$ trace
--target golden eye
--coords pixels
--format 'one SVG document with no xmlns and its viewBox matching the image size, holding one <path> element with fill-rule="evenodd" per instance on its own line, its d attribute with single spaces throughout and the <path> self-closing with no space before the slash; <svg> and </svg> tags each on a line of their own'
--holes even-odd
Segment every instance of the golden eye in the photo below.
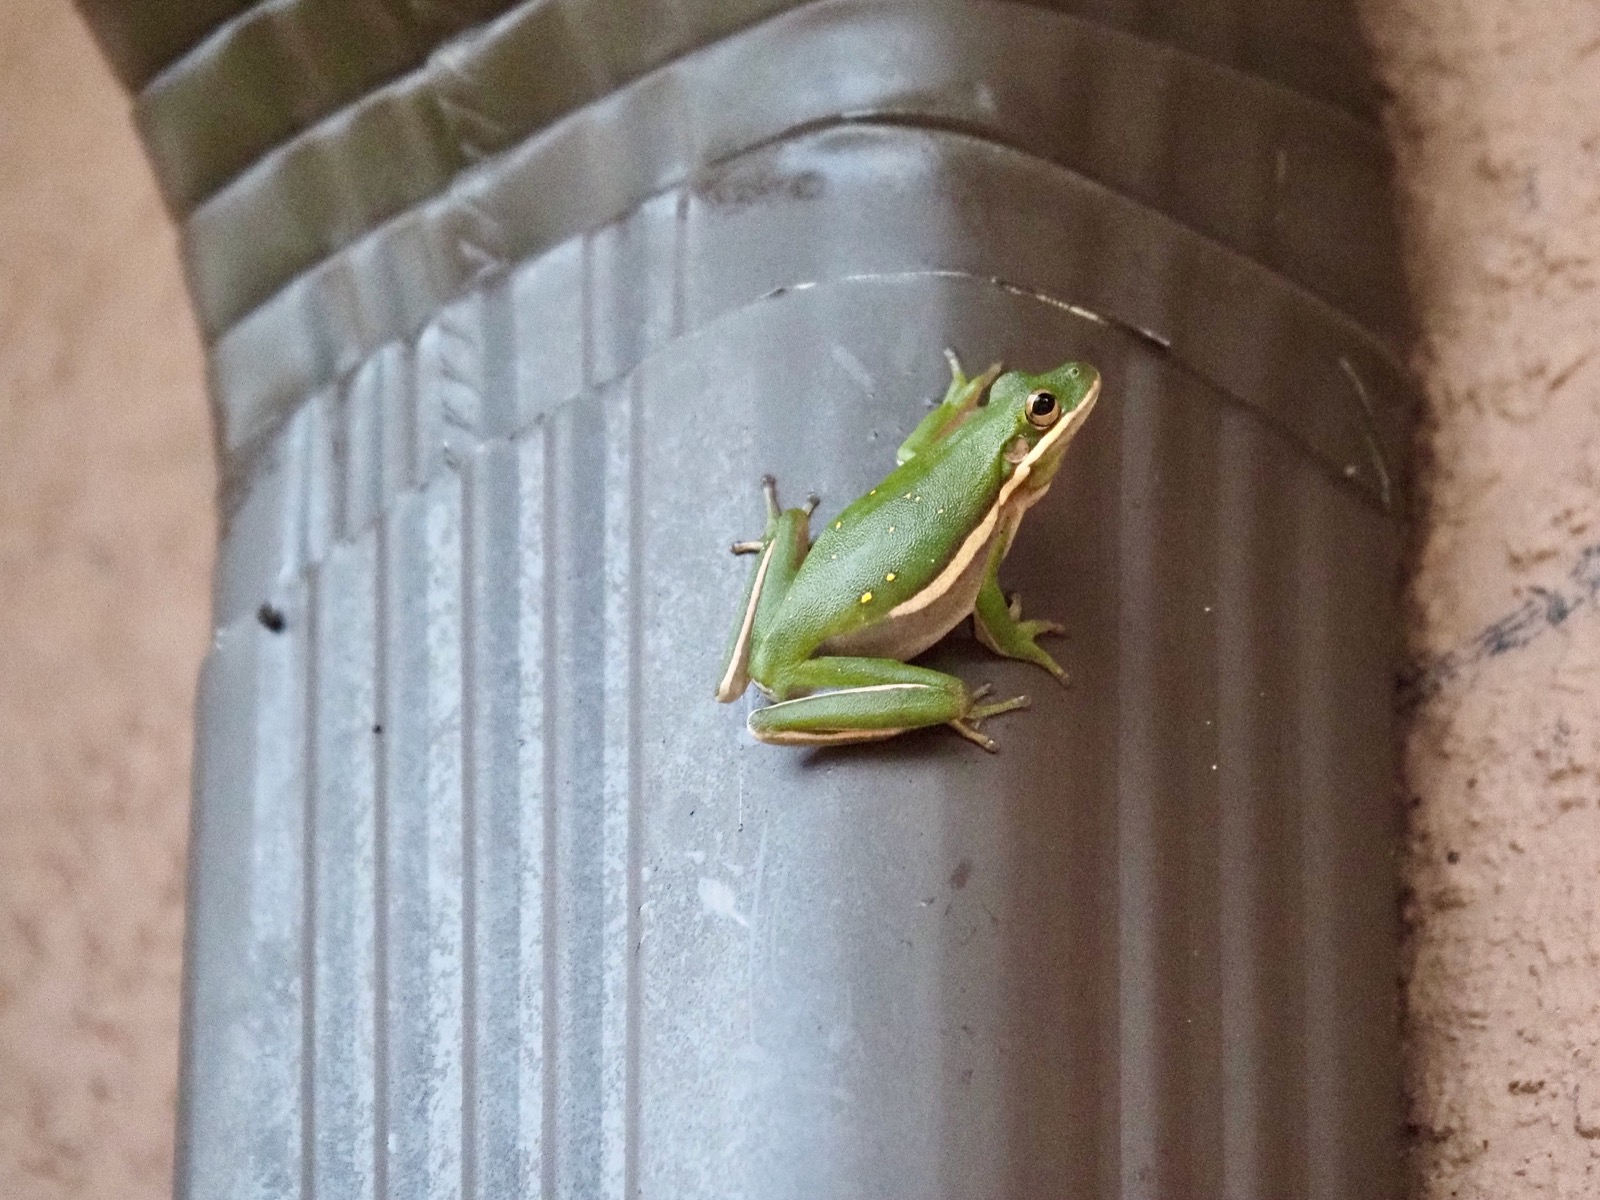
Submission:
<svg viewBox="0 0 1600 1200">
<path fill-rule="evenodd" d="M 1059 417 L 1061 408 L 1055 395 L 1046 389 L 1036 389 L 1028 395 L 1026 403 L 1027 417 L 1030 423 L 1038 428 L 1045 429 L 1053 425 Z"/>
</svg>

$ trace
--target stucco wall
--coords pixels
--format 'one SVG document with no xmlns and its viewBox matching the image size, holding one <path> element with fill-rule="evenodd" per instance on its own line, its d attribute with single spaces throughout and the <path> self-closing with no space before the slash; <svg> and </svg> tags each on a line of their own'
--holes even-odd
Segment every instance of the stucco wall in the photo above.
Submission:
<svg viewBox="0 0 1600 1200">
<path fill-rule="evenodd" d="M 177 264 L 175 240 L 133 136 L 123 98 L 67 0 L 6 0 L 0 7 L 0 1196 L 13 1200 L 71 1197 L 146 1200 L 165 1195 L 170 1173 L 191 717 L 195 677 L 208 634 L 214 479 L 200 352 Z"/>
<path fill-rule="evenodd" d="M 1590 1 L 1370 0 L 1364 14 L 1391 99 L 1389 126 L 1400 164 L 1409 269 L 1425 335 L 1416 360 L 1431 401 L 1432 428 L 1425 430 L 1427 503 L 1417 535 L 1411 637 L 1420 674 L 1406 698 L 1415 713 L 1406 755 L 1413 832 L 1408 849 L 1408 1015 L 1413 1147 L 1421 1194 L 1428 1197 L 1600 1196 L 1600 661 L 1600 102 L 1600 7 Z"/>
</svg>

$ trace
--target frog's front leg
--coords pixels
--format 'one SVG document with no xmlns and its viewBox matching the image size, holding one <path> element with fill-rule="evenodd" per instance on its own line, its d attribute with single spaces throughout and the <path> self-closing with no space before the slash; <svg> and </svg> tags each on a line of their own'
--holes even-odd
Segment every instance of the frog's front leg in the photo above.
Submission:
<svg viewBox="0 0 1600 1200">
<path fill-rule="evenodd" d="M 787 745 L 845 744 L 885 739 L 916 728 L 946 724 L 987 751 L 996 751 L 995 743 L 977 730 L 985 718 L 1027 706 L 1026 695 L 991 704 L 978 703 L 989 689 L 971 690 L 957 677 L 890 659 L 836 656 L 808 659 L 786 669 L 773 681 L 775 694 L 809 693 L 755 710 L 748 719 L 749 731 L 761 741 Z"/>
<path fill-rule="evenodd" d="M 955 353 L 947 349 L 945 353 L 951 372 L 951 381 L 941 402 L 928 413 L 897 450 L 897 462 L 903 464 L 957 428 L 976 407 L 979 400 L 1001 372 L 1001 364 L 997 363 L 974 379 L 968 379 Z"/>
<path fill-rule="evenodd" d="M 1008 603 L 999 585 L 997 571 L 1001 555 L 996 554 L 991 560 L 974 608 L 974 629 L 978 640 L 996 654 L 1037 664 L 1047 670 L 1064 686 L 1068 681 L 1067 672 L 1036 642 L 1039 636 L 1064 634 L 1064 627 L 1053 620 L 1021 620 L 1020 597 L 1015 597 Z"/>
<path fill-rule="evenodd" d="M 779 506 L 774 478 L 768 474 L 761 481 L 767 508 L 767 526 L 761 538 L 733 544 L 732 553 L 757 555 L 723 671 L 715 694 L 719 702 L 731 702 L 744 693 L 749 683 L 748 667 L 754 634 L 776 611 L 810 547 L 809 518 L 819 501 L 811 495 L 803 507 L 785 510 Z"/>
</svg>

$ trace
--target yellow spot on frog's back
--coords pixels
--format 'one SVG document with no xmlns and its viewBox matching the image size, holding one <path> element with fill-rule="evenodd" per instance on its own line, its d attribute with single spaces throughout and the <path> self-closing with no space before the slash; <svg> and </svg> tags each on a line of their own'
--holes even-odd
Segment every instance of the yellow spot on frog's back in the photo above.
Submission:
<svg viewBox="0 0 1600 1200">
<path fill-rule="evenodd" d="M 890 572 L 885 575 L 885 580 L 888 582 L 893 582 L 897 577 L 895 572 Z"/>
<path fill-rule="evenodd" d="M 878 489 L 874 488 L 869 490 L 868 495 L 875 495 Z"/>
<path fill-rule="evenodd" d="M 892 533 L 896 531 L 896 527 L 892 525 L 888 527 L 888 533 Z"/>
<path fill-rule="evenodd" d="M 836 520 L 834 527 L 836 529 L 842 528 L 842 520 Z"/>
<path fill-rule="evenodd" d="M 870 602 L 873 598 L 873 594 L 870 590 L 863 593 L 860 598 L 860 603 L 865 604 Z"/>
</svg>

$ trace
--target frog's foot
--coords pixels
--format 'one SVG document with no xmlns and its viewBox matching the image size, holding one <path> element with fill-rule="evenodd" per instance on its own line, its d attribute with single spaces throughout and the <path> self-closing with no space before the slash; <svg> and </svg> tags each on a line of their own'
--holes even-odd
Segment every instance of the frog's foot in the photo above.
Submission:
<svg viewBox="0 0 1600 1200">
<path fill-rule="evenodd" d="M 981 733 L 979 727 L 983 721 L 990 717 L 1029 707 L 1032 701 L 1026 694 L 1003 701 L 974 706 L 964 717 L 949 721 L 948 725 L 963 737 L 991 753 L 998 753 L 998 748 L 994 740 Z M 992 686 L 985 684 L 971 693 L 970 699 L 974 701 L 981 699 L 992 691 Z"/>
<path fill-rule="evenodd" d="M 953 351 L 946 349 L 945 354 L 950 366 L 951 380 L 944 397 L 923 419 L 897 450 L 897 462 L 903 464 L 960 426 L 976 408 L 980 399 L 1002 371 L 1001 364 L 996 363 L 978 377 L 969 380 Z"/>
<path fill-rule="evenodd" d="M 745 540 L 732 543 L 729 550 L 735 555 L 760 554 L 772 540 L 783 520 L 784 512 L 779 502 L 775 477 L 766 473 L 760 480 L 767 511 L 767 530 L 762 538 Z M 820 497 L 812 492 L 798 511 L 807 519 L 811 516 L 820 502 Z"/>
<path fill-rule="evenodd" d="M 944 403 L 959 404 L 963 393 L 976 381 L 967 376 L 957 354 L 953 349 L 947 347 L 942 351 L 950 368 L 951 380 Z M 982 381 L 982 386 L 978 389 L 980 393 L 1002 372 L 1002 364 L 997 362 L 991 365 L 978 379 Z"/>
<path fill-rule="evenodd" d="M 1065 634 L 1065 628 L 1060 623 L 1047 620 L 1025 620 L 1021 618 L 1021 595 L 1013 595 L 1007 603 L 997 588 L 987 583 L 981 592 L 974 610 L 974 629 L 979 641 L 993 652 L 1002 656 L 1031 662 L 1045 669 L 1064 686 L 1069 682 L 1067 672 L 1037 643 L 1040 637 Z"/>
</svg>

